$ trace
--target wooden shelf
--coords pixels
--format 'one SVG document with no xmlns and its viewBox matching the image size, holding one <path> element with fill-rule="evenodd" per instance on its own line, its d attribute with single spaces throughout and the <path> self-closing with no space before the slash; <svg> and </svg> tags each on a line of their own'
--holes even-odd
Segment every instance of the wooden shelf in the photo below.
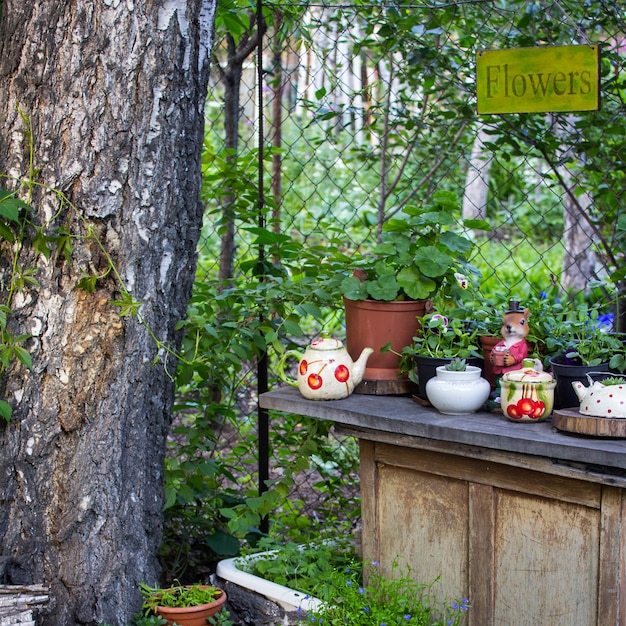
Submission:
<svg viewBox="0 0 626 626">
<path fill-rule="evenodd" d="M 336 431 L 359 438 L 363 552 L 365 560 L 378 560 L 381 573 L 391 575 L 393 561 L 409 564 L 413 579 L 424 584 L 440 578 L 432 590 L 439 601 L 469 596 L 471 607 L 461 623 L 465 626 L 596 626 L 626 624 L 626 441 L 580 436 L 556 431 L 549 421 L 533 424 L 511 422 L 500 414 L 480 413 L 447 417 L 406 397 L 353 395 L 343 401 L 306 401 L 291 387 L 260 395 L 261 407 L 335 422 Z"/>
</svg>

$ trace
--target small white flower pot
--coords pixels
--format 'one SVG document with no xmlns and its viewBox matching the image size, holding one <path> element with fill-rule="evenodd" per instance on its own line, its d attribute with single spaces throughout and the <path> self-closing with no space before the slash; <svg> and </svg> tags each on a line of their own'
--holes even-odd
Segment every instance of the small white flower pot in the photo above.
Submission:
<svg viewBox="0 0 626 626">
<path fill-rule="evenodd" d="M 436 377 L 430 379 L 426 385 L 426 394 L 429 401 L 438 411 L 444 414 L 456 415 L 477 412 L 488 399 L 491 389 L 490 383 L 481 376 L 482 372 L 481 368 L 474 366 L 467 366 L 466 371 L 448 371 L 445 366 L 438 366 L 436 370 Z"/>
</svg>

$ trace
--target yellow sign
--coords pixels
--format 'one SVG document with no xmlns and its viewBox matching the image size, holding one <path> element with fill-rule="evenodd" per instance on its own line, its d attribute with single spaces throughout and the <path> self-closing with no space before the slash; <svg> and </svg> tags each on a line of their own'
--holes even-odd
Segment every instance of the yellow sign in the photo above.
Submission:
<svg viewBox="0 0 626 626">
<path fill-rule="evenodd" d="M 477 110 L 479 114 L 580 111 L 597 110 L 600 105 L 599 72 L 599 45 L 579 45 L 541 48 L 527 48 L 481 52 L 476 55 Z"/>
</svg>

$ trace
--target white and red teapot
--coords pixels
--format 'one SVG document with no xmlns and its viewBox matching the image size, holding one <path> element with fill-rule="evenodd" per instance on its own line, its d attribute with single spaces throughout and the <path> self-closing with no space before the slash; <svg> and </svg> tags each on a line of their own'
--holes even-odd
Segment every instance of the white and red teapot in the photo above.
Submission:
<svg viewBox="0 0 626 626">
<path fill-rule="evenodd" d="M 580 402 L 580 406 L 579 411 L 581 415 L 596 417 L 613 418 L 618 418 L 622 419 L 626 418 L 626 379 L 622 376 L 610 377 L 614 379 L 613 384 L 607 384 L 607 382 L 595 381 L 588 374 L 589 386 L 585 386 L 580 380 L 571 383 Z"/>
<path fill-rule="evenodd" d="M 278 364 L 278 374 L 283 381 L 293 386 L 297 386 L 302 396 L 307 399 L 318 400 L 336 400 L 348 397 L 362 380 L 368 358 L 374 352 L 373 348 L 367 347 L 363 349 L 358 359 L 354 361 L 340 340 L 329 337 L 322 337 L 315 340 L 308 346 L 303 354 L 293 350 L 285 351 Z M 295 358 L 299 361 L 297 379 L 290 378 L 285 372 L 286 359 L 290 357 Z"/>
</svg>

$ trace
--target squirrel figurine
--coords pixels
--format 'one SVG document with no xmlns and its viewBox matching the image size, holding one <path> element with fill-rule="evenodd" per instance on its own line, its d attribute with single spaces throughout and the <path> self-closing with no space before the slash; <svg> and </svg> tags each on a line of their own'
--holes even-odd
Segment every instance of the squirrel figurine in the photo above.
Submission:
<svg viewBox="0 0 626 626">
<path fill-rule="evenodd" d="M 530 314 L 529 308 L 520 309 L 518 301 L 513 300 L 509 301 L 509 309 L 505 312 L 501 329 L 502 338 L 493 348 L 490 359 L 494 373 L 498 375 L 521 368 L 523 359 L 527 358 L 529 350 L 526 338 L 529 333 L 528 321 Z"/>
</svg>

